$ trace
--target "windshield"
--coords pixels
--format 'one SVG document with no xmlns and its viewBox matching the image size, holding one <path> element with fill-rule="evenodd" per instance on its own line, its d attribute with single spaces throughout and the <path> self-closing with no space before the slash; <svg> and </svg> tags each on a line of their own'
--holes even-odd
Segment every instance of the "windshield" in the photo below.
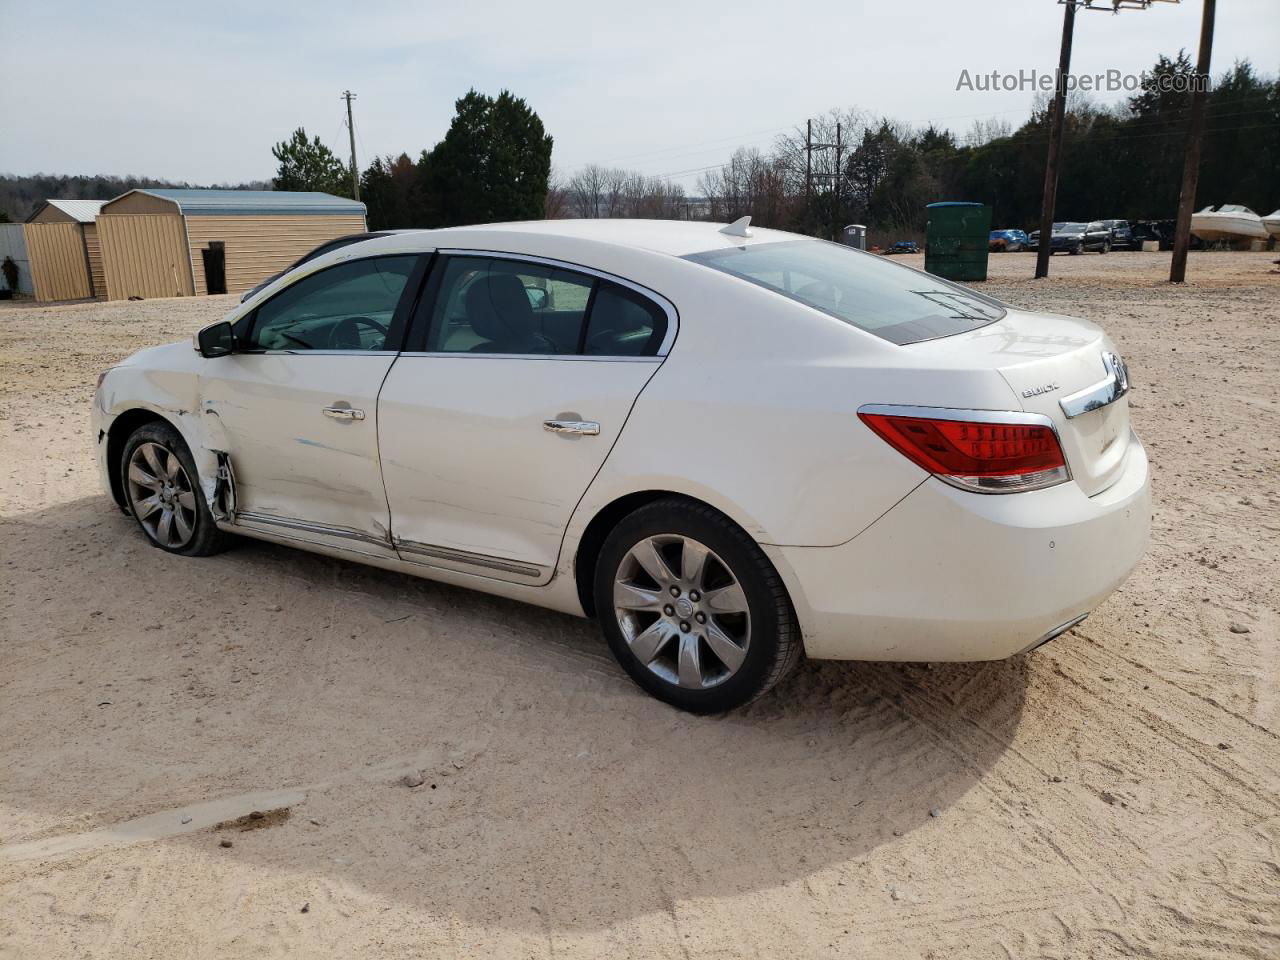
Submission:
<svg viewBox="0 0 1280 960">
<path fill-rule="evenodd" d="M 797 240 L 757 244 L 688 255 L 684 258 L 765 288 L 813 308 L 891 342 L 902 345 L 953 335 L 984 326 L 1005 317 L 1005 307 L 994 299 L 936 277 L 845 246 L 814 240 Z"/>
</svg>

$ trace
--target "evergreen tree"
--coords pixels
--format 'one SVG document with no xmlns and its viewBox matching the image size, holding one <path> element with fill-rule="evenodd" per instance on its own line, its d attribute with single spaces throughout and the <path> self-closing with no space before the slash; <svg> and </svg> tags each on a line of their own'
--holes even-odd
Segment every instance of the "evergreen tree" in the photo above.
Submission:
<svg viewBox="0 0 1280 960">
<path fill-rule="evenodd" d="M 418 165 L 423 204 L 420 213 L 426 224 L 441 226 L 539 218 L 543 216 L 551 165 L 552 137 L 547 134 L 539 117 L 524 101 L 503 90 L 496 99 L 473 90 L 456 102 L 456 114 L 444 139 L 429 152 L 424 151 Z"/>
<path fill-rule="evenodd" d="M 277 144 L 271 150 L 279 166 L 273 182 L 274 189 L 285 191 L 317 191 L 344 196 L 351 195 L 350 171 L 318 137 L 308 140 L 305 129 L 298 127 L 288 140 Z"/>
</svg>

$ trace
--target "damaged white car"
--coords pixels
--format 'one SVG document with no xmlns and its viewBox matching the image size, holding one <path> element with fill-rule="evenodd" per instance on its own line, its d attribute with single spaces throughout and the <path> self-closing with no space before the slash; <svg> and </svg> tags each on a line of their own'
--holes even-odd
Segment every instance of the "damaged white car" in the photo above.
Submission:
<svg viewBox="0 0 1280 960">
<path fill-rule="evenodd" d="M 509 224 L 396 234 L 344 247 L 287 272 L 188 343 L 145 349 L 100 378 L 92 426 L 105 487 L 154 544 L 176 555 L 207 556 L 237 533 L 419 575 L 598 619 L 619 662 L 644 690 L 685 709 L 711 713 L 743 704 L 770 688 L 799 657 L 937 661 L 1000 659 L 1034 648 L 1081 620 L 1124 580 L 1145 549 L 1150 513 L 1147 457 L 1129 425 L 1127 370 L 1103 332 L 1084 321 L 1017 311 L 974 291 L 856 250 L 750 226 L 613 220 Z"/>
</svg>

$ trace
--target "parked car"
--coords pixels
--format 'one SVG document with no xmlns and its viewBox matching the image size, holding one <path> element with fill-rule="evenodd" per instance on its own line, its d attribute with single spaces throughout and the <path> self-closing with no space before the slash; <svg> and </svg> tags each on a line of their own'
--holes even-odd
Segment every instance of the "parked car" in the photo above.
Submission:
<svg viewBox="0 0 1280 960">
<path fill-rule="evenodd" d="M 336 238 L 321 244 L 294 262 L 284 270 L 267 278 L 241 295 L 241 303 L 246 302 L 260 291 L 264 289 L 285 273 L 290 271 L 325 254 L 349 245 L 367 240 L 391 235 L 392 231 L 376 231 L 349 235 Z"/>
<path fill-rule="evenodd" d="M 1075 255 L 1091 249 L 1106 254 L 1110 249 L 1110 230 L 1099 221 L 1089 223 L 1069 222 L 1054 222 L 1051 240 L 1051 253 L 1066 252 Z M 1030 234 L 1029 241 L 1032 248 L 1038 250 L 1040 234 L 1038 230 Z"/>
<path fill-rule="evenodd" d="M 991 230 L 989 241 L 989 251 L 994 252 L 1017 252 L 1026 249 L 1029 243 L 1029 239 L 1025 231 L 1014 229 Z"/>
<path fill-rule="evenodd" d="M 919 248 L 916 242 L 912 241 L 897 241 L 892 246 L 889 252 L 895 254 L 913 254 L 919 252 Z"/>
<path fill-rule="evenodd" d="M 183 343 L 142 350 L 98 378 L 91 428 L 104 487 L 156 547 L 184 557 L 211 555 L 237 533 L 596 618 L 620 665 L 649 693 L 691 712 L 718 712 L 747 702 L 773 685 L 800 657 L 904 661 L 995 660 L 1030 650 L 1077 624 L 1124 580 L 1145 549 L 1150 515 L 1147 456 L 1129 425 L 1127 370 L 1103 330 L 1085 321 L 1018 310 L 971 289 L 854 249 L 772 230 L 689 222 L 563 220 L 423 231 L 387 236 L 323 255 Z M 1014 342 L 1035 342 L 1034 355 L 1007 349 Z"/>
<path fill-rule="evenodd" d="M 1135 222 L 1132 227 L 1132 232 L 1136 246 L 1140 246 L 1145 241 L 1154 241 L 1158 243 L 1160 251 L 1168 251 L 1173 249 L 1174 244 L 1176 221 L 1171 219 L 1165 220 L 1147 220 Z M 1192 232 L 1189 242 L 1189 248 L 1193 250 L 1203 249 L 1205 243 Z"/>
<path fill-rule="evenodd" d="M 1110 231 L 1110 244 L 1112 249 L 1122 249 L 1129 250 L 1140 246 L 1140 241 L 1136 241 L 1131 226 L 1127 220 L 1108 219 L 1099 222 Z"/>
</svg>

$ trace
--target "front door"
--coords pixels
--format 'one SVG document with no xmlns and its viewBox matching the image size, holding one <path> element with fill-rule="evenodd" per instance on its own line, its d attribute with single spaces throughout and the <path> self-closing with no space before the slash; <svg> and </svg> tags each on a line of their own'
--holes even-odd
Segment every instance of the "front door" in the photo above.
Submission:
<svg viewBox="0 0 1280 960">
<path fill-rule="evenodd" d="M 322 270 L 292 284 L 237 323 L 237 352 L 209 361 L 201 378 L 202 409 L 211 437 L 225 445 L 236 478 L 236 523 L 311 542 L 326 543 L 358 551 L 390 555 L 387 505 L 380 472 L 377 432 L 377 395 L 397 353 L 421 258 L 401 255 L 352 260 Z"/>
<path fill-rule="evenodd" d="M 406 560 L 514 582 L 543 583 L 551 579 L 568 519 L 621 432 L 633 403 L 660 363 L 673 313 L 649 296 L 620 282 L 573 269 L 499 256 L 451 256 L 436 267 L 406 351 L 395 363 L 381 392 L 378 411 L 383 470 L 397 551 Z"/>
</svg>

